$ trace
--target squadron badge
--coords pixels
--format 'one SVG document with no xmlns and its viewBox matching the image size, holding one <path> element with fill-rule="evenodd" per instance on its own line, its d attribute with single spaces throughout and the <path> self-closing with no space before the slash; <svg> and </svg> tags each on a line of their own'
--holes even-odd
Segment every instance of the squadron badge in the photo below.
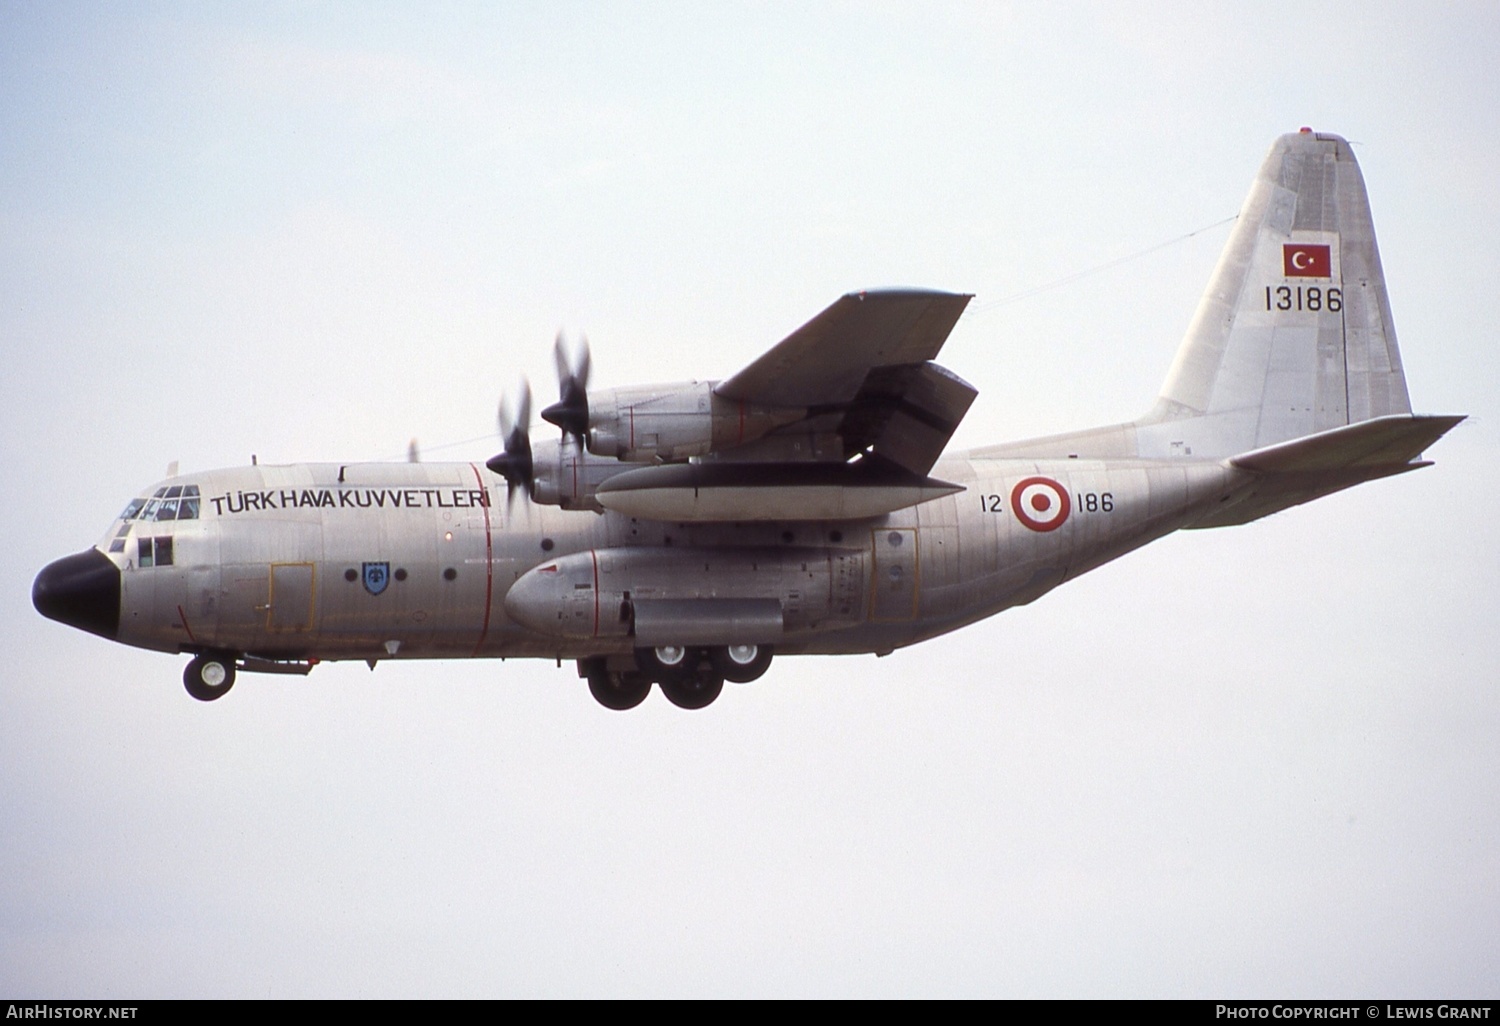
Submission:
<svg viewBox="0 0 1500 1026">
<path fill-rule="evenodd" d="M 371 595 L 378 596 L 387 588 L 390 579 L 389 562 L 364 562 L 362 566 L 362 578 L 364 587 Z"/>
</svg>

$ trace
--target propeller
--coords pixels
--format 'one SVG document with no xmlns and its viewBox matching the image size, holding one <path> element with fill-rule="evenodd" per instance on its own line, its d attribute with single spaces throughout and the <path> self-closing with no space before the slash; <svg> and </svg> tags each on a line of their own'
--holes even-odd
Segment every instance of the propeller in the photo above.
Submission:
<svg viewBox="0 0 1500 1026">
<path fill-rule="evenodd" d="M 528 381 L 523 376 L 516 413 L 512 416 L 507 398 L 502 396 L 498 411 L 499 428 L 505 447 L 502 452 L 487 461 L 486 466 L 493 472 L 505 478 L 507 482 L 507 506 L 518 489 L 529 489 L 534 477 L 533 457 L 529 437 L 529 426 L 531 411 L 531 393 Z"/>
<path fill-rule="evenodd" d="M 565 436 L 572 436 L 578 440 L 580 449 L 585 448 L 589 421 L 589 408 L 587 388 L 590 371 L 590 353 L 586 337 L 581 337 L 570 360 L 563 334 L 559 331 L 554 346 L 554 356 L 560 392 L 560 401 L 544 409 L 541 415 L 543 419 L 561 428 Z"/>
</svg>

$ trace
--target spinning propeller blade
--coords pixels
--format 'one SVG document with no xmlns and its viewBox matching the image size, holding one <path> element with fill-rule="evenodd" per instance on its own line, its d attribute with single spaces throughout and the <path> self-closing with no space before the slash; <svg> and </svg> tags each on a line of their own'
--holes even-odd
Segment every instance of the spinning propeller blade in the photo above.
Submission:
<svg viewBox="0 0 1500 1026">
<path fill-rule="evenodd" d="M 563 334 L 559 332 L 554 345 L 554 357 L 559 385 L 560 401 L 544 409 L 541 415 L 543 419 L 561 428 L 565 435 L 577 438 L 581 448 L 585 448 L 589 422 L 589 407 L 587 391 L 591 360 L 586 337 L 582 338 L 570 360 Z"/>
<path fill-rule="evenodd" d="M 522 377 L 517 411 L 512 417 L 507 397 L 502 397 L 498 410 L 499 429 L 505 445 L 504 451 L 487 461 L 486 466 L 493 472 L 505 478 L 507 482 L 507 506 L 518 489 L 529 489 L 534 477 L 534 466 L 529 434 L 529 425 L 531 410 L 531 393 L 528 381 Z"/>
</svg>

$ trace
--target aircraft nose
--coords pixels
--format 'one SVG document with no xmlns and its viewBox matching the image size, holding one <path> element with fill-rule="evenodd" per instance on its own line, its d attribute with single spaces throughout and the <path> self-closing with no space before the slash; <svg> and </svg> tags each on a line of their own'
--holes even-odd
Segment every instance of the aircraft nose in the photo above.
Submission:
<svg viewBox="0 0 1500 1026">
<path fill-rule="evenodd" d="M 32 597 L 35 608 L 46 617 L 112 640 L 117 638 L 120 612 L 121 579 L 119 570 L 102 552 L 92 549 L 60 559 L 47 565 L 37 576 L 33 584 Z"/>
</svg>

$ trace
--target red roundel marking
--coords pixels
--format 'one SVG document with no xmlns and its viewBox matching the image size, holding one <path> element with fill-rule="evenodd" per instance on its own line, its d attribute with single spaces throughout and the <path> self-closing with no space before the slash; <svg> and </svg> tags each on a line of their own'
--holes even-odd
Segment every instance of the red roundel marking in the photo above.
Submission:
<svg viewBox="0 0 1500 1026">
<path fill-rule="evenodd" d="M 1068 492 L 1054 480 L 1044 477 L 1032 477 L 1021 480 L 1013 488 L 1010 496 L 1011 507 L 1019 521 L 1029 529 L 1040 532 L 1052 531 L 1061 526 L 1068 518 L 1071 507 Z"/>
</svg>

